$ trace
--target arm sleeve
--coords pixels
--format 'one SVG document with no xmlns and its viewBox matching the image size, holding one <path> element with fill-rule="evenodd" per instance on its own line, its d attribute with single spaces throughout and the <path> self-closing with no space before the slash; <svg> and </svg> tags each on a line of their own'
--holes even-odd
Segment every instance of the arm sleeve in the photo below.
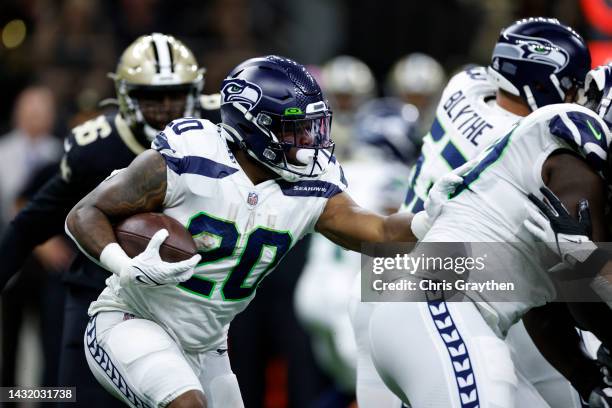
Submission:
<svg viewBox="0 0 612 408">
<path fill-rule="evenodd" d="M 79 189 L 75 185 L 67 183 L 59 173 L 51 178 L 25 207 L 18 214 L 9 225 L 0 239 L 0 290 L 2 290 L 10 279 L 21 267 L 34 248 L 38 245 L 43 243 L 53 236 L 63 233 L 65 219 L 69 211 L 80 199 Z"/>
</svg>

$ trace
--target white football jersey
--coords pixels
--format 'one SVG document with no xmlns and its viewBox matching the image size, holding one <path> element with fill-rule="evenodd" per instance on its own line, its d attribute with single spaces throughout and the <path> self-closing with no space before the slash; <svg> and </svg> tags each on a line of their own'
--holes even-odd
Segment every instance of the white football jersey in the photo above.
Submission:
<svg viewBox="0 0 612 408">
<path fill-rule="evenodd" d="M 254 185 L 241 168 L 229 149 L 223 129 L 205 120 L 187 118 L 171 122 L 152 144 L 164 156 L 167 166 L 167 187 L 163 213 L 181 222 L 193 236 L 202 258 L 192 278 L 176 286 L 165 286 L 158 288 L 120 287 L 118 278 L 113 276 L 107 280 L 107 287 L 88 311 L 92 315 L 99 311 L 116 310 L 127 311 L 160 324 L 187 350 L 202 351 L 212 349 L 224 341 L 230 322 L 236 314 L 244 310 L 255 294 L 257 286 L 299 239 L 312 231 L 329 198 L 346 189 L 346 182 L 339 163 L 333 158 L 325 173 L 317 179 L 305 179 L 295 182 L 288 182 L 281 179 L 270 180 Z"/>
<path fill-rule="evenodd" d="M 455 75 L 449 82 L 442 94 L 430 132 L 424 137 L 421 156 L 413 167 L 410 177 L 410 186 L 402 209 L 415 213 L 421 210 L 430 188 L 438 178 L 468 161 L 501 136 L 505 135 L 521 118 L 499 107 L 496 103 L 496 87 L 489 79 L 485 67 L 474 67 Z"/>
<path fill-rule="evenodd" d="M 343 249 L 320 234 L 316 234 L 311 240 L 308 258 L 296 287 L 294 300 L 297 314 L 307 328 L 317 328 L 310 331 L 313 348 L 320 364 L 339 386 L 350 389 L 355 386 L 355 374 L 357 358 L 357 346 L 348 313 L 349 302 L 352 297 L 359 299 L 361 258 L 360 253 Z M 409 167 L 394 161 L 390 161 L 376 155 L 376 149 L 358 146 L 351 161 L 344 163 L 343 168 L 350 185 L 346 191 L 362 208 L 379 213 L 383 213 L 396 210 L 402 202 L 402 195 L 405 191 Z"/>
<path fill-rule="evenodd" d="M 529 115 L 512 131 L 484 151 L 476 158 L 478 165 L 464 176 L 464 181 L 444 206 L 441 214 L 422 241 L 428 242 L 476 242 L 483 251 L 489 249 L 494 258 L 485 263 L 486 269 L 470 274 L 470 281 L 487 281 L 492 279 L 515 283 L 515 291 L 506 295 L 497 293 L 495 298 L 487 298 L 487 293 L 471 292 L 466 293 L 471 299 L 478 302 L 484 317 L 498 333 L 502 334 L 530 308 L 544 303 L 555 296 L 554 287 L 546 271 L 559 261 L 541 246 L 534 245 L 534 238 L 522 225 L 527 216 L 526 205 L 533 205 L 526 199 L 529 193 L 542 197 L 539 189 L 544 186 L 541 174 L 544 161 L 556 150 L 570 150 L 579 154 L 589 163 L 594 170 L 601 171 L 605 168 L 610 135 L 605 123 L 592 111 L 576 104 L 556 104 L 541 108 Z M 500 242 L 517 244 L 500 246 Z"/>
</svg>

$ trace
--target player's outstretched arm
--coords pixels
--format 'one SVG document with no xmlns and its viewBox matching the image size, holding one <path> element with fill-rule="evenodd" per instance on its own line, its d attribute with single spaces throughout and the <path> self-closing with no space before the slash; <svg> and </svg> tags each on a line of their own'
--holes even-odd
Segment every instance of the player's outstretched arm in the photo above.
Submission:
<svg viewBox="0 0 612 408">
<path fill-rule="evenodd" d="M 362 243 L 405 242 L 414 242 L 423 237 L 441 212 L 443 204 L 448 200 L 449 195 L 463 180 L 461 176 L 472 168 L 475 162 L 469 162 L 464 165 L 442 177 L 434 184 L 425 203 L 425 210 L 415 215 L 408 213 L 398 213 L 387 216 L 382 216 L 363 209 L 351 199 L 347 193 L 340 193 L 329 199 L 326 206 L 317 223 L 315 229 L 337 244 L 351 250 L 360 251 Z"/>
<path fill-rule="evenodd" d="M 325 208 L 318 220 L 315 229 L 332 241 L 348 249 L 360 251 L 362 243 L 403 242 L 412 242 L 417 240 L 411 229 L 412 213 L 398 213 L 387 216 L 382 216 L 364 209 L 354 202 L 347 193 L 340 193 L 329 199 Z"/>
<path fill-rule="evenodd" d="M 190 278 L 193 273 L 193 269 L 200 259 L 199 254 L 185 261 L 173 263 L 163 262 L 159 255 L 159 248 L 168 235 L 167 230 L 160 230 L 151 239 L 144 252 L 131 259 L 117 243 L 112 223 L 138 213 L 156 211 L 162 208 L 167 186 L 167 170 L 165 161 L 159 152 L 149 150 L 138 156 L 127 168 L 104 181 L 75 206 L 70 212 L 66 221 L 66 231 L 86 254 L 95 260 L 99 260 L 102 265 L 120 278 L 122 286 L 132 285 L 157 286 L 181 282 Z"/>
</svg>

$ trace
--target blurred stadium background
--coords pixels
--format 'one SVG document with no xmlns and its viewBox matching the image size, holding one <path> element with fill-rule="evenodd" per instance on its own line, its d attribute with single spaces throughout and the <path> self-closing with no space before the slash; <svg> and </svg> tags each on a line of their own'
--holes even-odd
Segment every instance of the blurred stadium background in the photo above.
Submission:
<svg viewBox="0 0 612 408">
<path fill-rule="evenodd" d="M 173 34 L 191 48 L 206 72 L 204 94 L 216 93 L 227 71 L 246 58 L 266 54 L 285 55 L 309 66 L 321 75 L 323 88 L 336 93 L 331 106 L 341 114 L 334 118 L 336 128 L 352 125 L 350 116 L 342 118 L 343 96 L 357 92 L 361 75 L 345 89 L 330 79 L 326 80 L 325 63 L 340 55 L 351 55 L 366 63 L 373 75 L 373 83 L 364 85 L 363 95 L 345 108 L 354 113 L 365 100 L 378 96 L 402 96 L 401 86 L 392 79 L 393 65 L 408 53 L 423 52 L 438 60 L 447 75 L 468 64 L 487 64 L 500 29 L 518 18 L 533 16 L 552 16 L 575 28 L 589 42 L 593 55 L 593 65 L 599 65 L 612 55 L 612 2 L 605 0 L 438 0 L 419 1 L 325 0 L 292 1 L 274 0 L 192 0 L 174 1 L 152 0 L 2 0 L 0 8 L 0 136 L 0 187 L 0 231 L 41 182 L 31 179 L 35 166 L 57 162 L 61 149 L 61 141 L 70 128 L 101 113 L 100 102 L 114 97 L 113 83 L 105 74 L 114 70 L 120 52 L 140 35 L 155 32 Z M 259 295 L 244 314 L 238 317 L 230 333 L 230 353 L 247 407 L 346 407 L 352 403 L 352 390 L 341 383 L 342 375 L 320 363 L 320 355 L 315 359 L 305 330 L 297 321 L 293 308 L 293 293 L 299 274 L 307 260 L 308 242 L 261 286 Z M 38 252 L 29 267 L 35 271 L 11 296 L 2 296 L 2 385 L 53 385 L 61 329 L 62 295 L 61 273 L 72 256 L 62 241 Z M 30 133 L 38 146 L 34 155 L 7 142 L 17 132 Z M 340 152 L 352 142 L 334 129 L 331 136 L 338 140 Z M 417 105 L 426 121 L 429 100 L 421 107 L 417 95 L 404 101 Z M 281 287 L 286 297 L 266 297 L 266 291 Z M 428 124 L 424 123 L 414 139 L 416 148 Z M 434 96 L 444 84 L 443 73 L 437 88 L 429 91 Z M 419 79 L 422 73 L 407 71 L 407 75 Z"/>
</svg>

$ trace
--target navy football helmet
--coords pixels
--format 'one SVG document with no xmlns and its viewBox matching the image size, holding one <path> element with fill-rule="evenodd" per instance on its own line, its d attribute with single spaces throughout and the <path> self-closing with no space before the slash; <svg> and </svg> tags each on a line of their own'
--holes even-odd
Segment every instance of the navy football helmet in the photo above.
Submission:
<svg viewBox="0 0 612 408">
<path fill-rule="evenodd" d="M 584 90 L 582 91 L 583 97 L 582 101 L 579 100 L 584 106 L 596 112 L 612 130 L 612 65 L 606 65 L 600 66 L 588 72 L 586 76 Z"/>
<path fill-rule="evenodd" d="M 313 76 L 300 64 L 292 60 L 277 56 L 267 56 L 248 60 L 235 67 L 223 82 L 221 92 L 221 109 L 222 125 L 227 131 L 228 136 L 252 157 L 288 181 L 294 181 L 302 177 L 318 177 L 324 172 L 332 157 L 334 145 L 330 138 L 330 130 L 332 114 L 320 88 Z"/>
<path fill-rule="evenodd" d="M 582 86 L 591 63 L 590 54 L 583 38 L 571 28 L 562 24 L 556 19 L 538 17 L 520 20 L 503 30 L 494 49 L 489 74 L 501 89 L 523 98 L 532 110 L 550 104 L 564 102 L 568 91 L 576 86 Z"/>
<path fill-rule="evenodd" d="M 412 164 L 418 156 L 419 150 L 417 122 L 419 118 L 419 112 L 415 106 L 408 104 L 397 98 L 386 97 L 375 99 L 364 104 L 357 112 L 353 129 L 355 141 L 375 148 L 379 151 L 382 159 L 388 162 L 399 162 L 406 165 Z"/>
<path fill-rule="evenodd" d="M 612 131 L 612 65 L 605 65 L 593 69 L 587 73 L 585 81 L 584 89 L 580 90 L 578 102 L 584 106 L 596 112 L 603 120 L 609 129 L 603 129 L 607 132 Z M 609 145 L 607 151 L 607 164 L 604 174 L 609 184 L 612 184 L 612 146 Z"/>
</svg>

